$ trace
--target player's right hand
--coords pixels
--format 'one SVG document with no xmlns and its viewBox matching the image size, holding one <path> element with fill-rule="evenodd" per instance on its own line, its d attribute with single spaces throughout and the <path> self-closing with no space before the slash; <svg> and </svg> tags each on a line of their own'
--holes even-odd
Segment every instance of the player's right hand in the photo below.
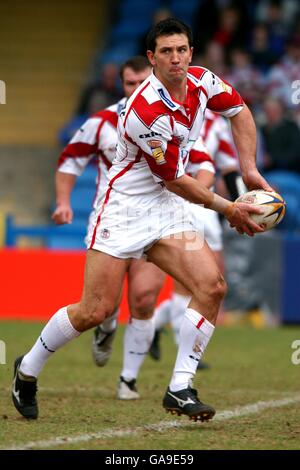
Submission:
<svg viewBox="0 0 300 470">
<path fill-rule="evenodd" d="M 236 202 L 231 205 L 230 209 L 226 215 L 226 217 L 230 224 L 230 226 L 236 229 L 238 233 L 242 234 L 246 234 L 251 237 L 256 233 L 262 232 L 265 230 L 254 222 L 251 217 L 251 214 L 259 214 L 264 213 L 262 209 L 256 206 L 246 203 Z"/>
<path fill-rule="evenodd" d="M 73 212 L 71 206 L 66 204 L 59 204 L 61 205 L 57 205 L 57 206 L 51 217 L 57 225 L 67 224 L 71 224 L 73 219 Z"/>
<path fill-rule="evenodd" d="M 249 190 L 260 189 L 262 189 L 266 191 L 273 191 L 273 189 L 265 179 L 258 171 L 257 169 L 254 169 L 242 175 L 243 180 Z"/>
</svg>

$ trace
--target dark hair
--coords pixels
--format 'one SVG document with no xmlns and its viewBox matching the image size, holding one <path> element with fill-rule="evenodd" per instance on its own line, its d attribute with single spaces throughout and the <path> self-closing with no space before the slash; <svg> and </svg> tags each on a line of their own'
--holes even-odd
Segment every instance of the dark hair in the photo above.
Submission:
<svg viewBox="0 0 300 470">
<path fill-rule="evenodd" d="M 191 48 L 193 40 L 192 31 L 190 27 L 181 21 L 175 18 L 168 18 L 161 21 L 156 24 L 149 32 L 146 39 L 147 49 L 155 53 L 156 43 L 156 39 L 160 36 L 166 36 L 176 34 L 183 34 L 187 36 L 189 45 Z"/>
<path fill-rule="evenodd" d="M 120 69 L 120 77 L 123 82 L 124 69 L 126 68 L 130 68 L 135 72 L 140 72 L 151 66 L 151 65 L 146 57 L 139 55 L 140 56 L 135 56 L 129 59 L 125 62 L 122 65 Z"/>
</svg>

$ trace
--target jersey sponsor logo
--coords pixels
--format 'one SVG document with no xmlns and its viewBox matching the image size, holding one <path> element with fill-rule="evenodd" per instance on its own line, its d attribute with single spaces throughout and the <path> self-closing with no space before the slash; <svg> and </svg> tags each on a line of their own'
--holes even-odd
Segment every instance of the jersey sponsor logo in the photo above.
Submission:
<svg viewBox="0 0 300 470">
<path fill-rule="evenodd" d="M 146 142 L 151 149 L 152 155 L 158 165 L 161 165 L 166 163 L 166 161 L 164 157 L 164 153 L 161 146 L 162 146 L 162 142 L 159 140 L 150 140 Z"/>
<path fill-rule="evenodd" d="M 160 133 L 156 133 L 158 132 L 151 131 L 150 133 L 144 134 L 139 135 L 139 138 L 149 138 L 158 136 L 162 136 L 162 134 Z"/>
<path fill-rule="evenodd" d="M 232 93 L 232 87 L 222 81 L 220 83 L 224 91 L 225 92 L 231 95 Z"/>
</svg>

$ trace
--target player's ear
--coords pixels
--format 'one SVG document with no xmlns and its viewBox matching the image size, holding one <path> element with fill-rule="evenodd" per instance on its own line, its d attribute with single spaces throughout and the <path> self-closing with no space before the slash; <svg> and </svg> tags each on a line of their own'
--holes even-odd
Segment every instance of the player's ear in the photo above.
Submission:
<svg viewBox="0 0 300 470">
<path fill-rule="evenodd" d="M 190 49 L 190 54 L 189 65 L 192 61 L 193 53 L 194 49 L 192 46 Z"/>
<path fill-rule="evenodd" d="M 147 57 L 151 65 L 153 66 L 155 65 L 155 61 L 154 54 L 151 50 L 147 50 Z"/>
</svg>

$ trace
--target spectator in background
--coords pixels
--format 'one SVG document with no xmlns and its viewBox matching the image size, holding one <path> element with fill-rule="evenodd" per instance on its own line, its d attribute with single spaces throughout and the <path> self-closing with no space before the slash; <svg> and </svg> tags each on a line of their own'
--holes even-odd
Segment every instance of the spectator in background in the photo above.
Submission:
<svg viewBox="0 0 300 470">
<path fill-rule="evenodd" d="M 283 103 L 278 98 L 267 98 L 264 104 L 264 109 L 266 120 L 266 124 L 262 126 L 262 134 L 264 142 L 265 154 L 265 170 L 283 170 L 294 171 L 300 174 L 300 130 L 295 122 L 286 117 Z"/>
<path fill-rule="evenodd" d="M 244 27 L 242 17 L 242 12 L 235 6 L 229 6 L 221 11 L 219 18 L 219 23 L 213 35 L 212 39 L 224 47 L 228 54 L 233 48 L 239 47 L 243 47 L 246 42 L 246 37 L 247 31 Z"/>
<path fill-rule="evenodd" d="M 228 70 L 227 66 L 225 62 L 225 58 L 224 47 L 215 41 L 212 41 L 207 44 L 203 56 L 197 55 L 199 56 L 194 56 L 193 63 L 195 65 L 199 65 L 200 63 L 205 67 L 209 69 L 215 73 L 222 78 L 226 78 L 228 74 Z"/>
<path fill-rule="evenodd" d="M 270 46 L 277 59 L 283 54 L 287 37 L 289 26 L 288 20 L 284 18 L 284 14 L 283 3 L 281 0 L 273 0 L 265 2 L 265 6 L 261 11 L 258 7 L 258 14 L 261 20 L 265 22 L 269 35 Z"/>
<path fill-rule="evenodd" d="M 292 98 L 293 94 L 293 90 L 292 86 L 294 82 L 300 79 L 300 37 L 294 37 L 287 43 L 287 51 L 280 61 L 272 67 L 267 78 L 267 88 L 268 94 L 278 98 L 282 101 L 288 109 L 292 109 L 298 107 L 299 103 L 293 102 Z"/>
<path fill-rule="evenodd" d="M 96 112 L 100 109 L 103 109 L 122 98 L 122 92 L 118 89 L 119 69 L 118 65 L 111 63 L 106 63 L 102 68 L 99 74 L 99 79 L 89 84 L 83 91 L 76 111 L 74 115 L 70 120 L 60 131 L 58 137 L 59 142 L 63 147 L 67 145 L 75 133 L 88 118 L 88 117 Z"/>
<path fill-rule="evenodd" d="M 248 106 L 250 106 L 254 111 L 258 108 L 263 96 L 264 86 L 263 76 L 255 66 L 251 62 L 250 54 L 245 50 L 240 48 L 235 48 L 230 55 L 231 66 L 228 80 L 239 92 Z"/>
<path fill-rule="evenodd" d="M 245 42 L 246 34 L 249 29 L 249 24 L 255 13 L 255 1 L 250 2 L 246 0 L 201 0 L 199 3 L 199 8 L 193 24 L 195 39 L 194 49 L 196 54 L 202 54 L 209 41 L 215 41 L 228 50 L 232 47 L 242 46 Z M 205 27 L 199 27 L 205 20 Z"/>
<path fill-rule="evenodd" d="M 275 36 L 278 35 L 279 37 L 290 33 L 294 26 L 295 20 L 300 11 L 300 7 L 299 0 L 259 0 L 256 11 L 256 21 L 262 22 L 267 24 L 271 31 Z M 276 46 L 276 44 L 272 42 L 272 46 Z"/>
<path fill-rule="evenodd" d="M 209 41 L 211 41 L 217 25 L 216 20 L 219 14 L 219 8 L 217 4 L 216 0 L 202 0 L 199 4 L 199 9 L 195 16 L 194 24 L 193 25 L 195 41 L 194 42 L 194 52 L 196 55 L 203 54 L 207 45 Z M 205 27 L 199 27 L 199 25 L 203 24 L 203 18 L 205 18 Z"/>
<path fill-rule="evenodd" d="M 162 7 L 155 11 L 153 15 L 152 22 L 153 27 L 155 25 L 159 22 L 168 18 L 172 17 L 173 15 L 172 11 L 168 8 L 166 7 Z M 139 53 L 141 55 L 145 55 L 147 50 L 147 46 L 146 42 L 147 34 L 145 34 L 142 38 L 140 42 L 140 46 Z"/>
<path fill-rule="evenodd" d="M 99 79 L 93 82 L 85 88 L 80 99 L 77 112 L 79 114 L 87 113 L 89 115 L 94 113 L 110 105 L 117 100 L 122 98 L 122 93 L 119 89 L 118 85 L 119 73 L 119 66 L 114 63 L 105 63 L 99 73 Z"/>
<path fill-rule="evenodd" d="M 252 30 L 249 47 L 249 52 L 251 55 L 251 60 L 254 66 L 256 66 L 263 74 L 267 73 L 271 66 L 275 63 L 276 59 L 276 55 L 273 51 L 270 46 L 269 33 L 267 28 L 264 23 L 257 23 Z"/>
</svg>

